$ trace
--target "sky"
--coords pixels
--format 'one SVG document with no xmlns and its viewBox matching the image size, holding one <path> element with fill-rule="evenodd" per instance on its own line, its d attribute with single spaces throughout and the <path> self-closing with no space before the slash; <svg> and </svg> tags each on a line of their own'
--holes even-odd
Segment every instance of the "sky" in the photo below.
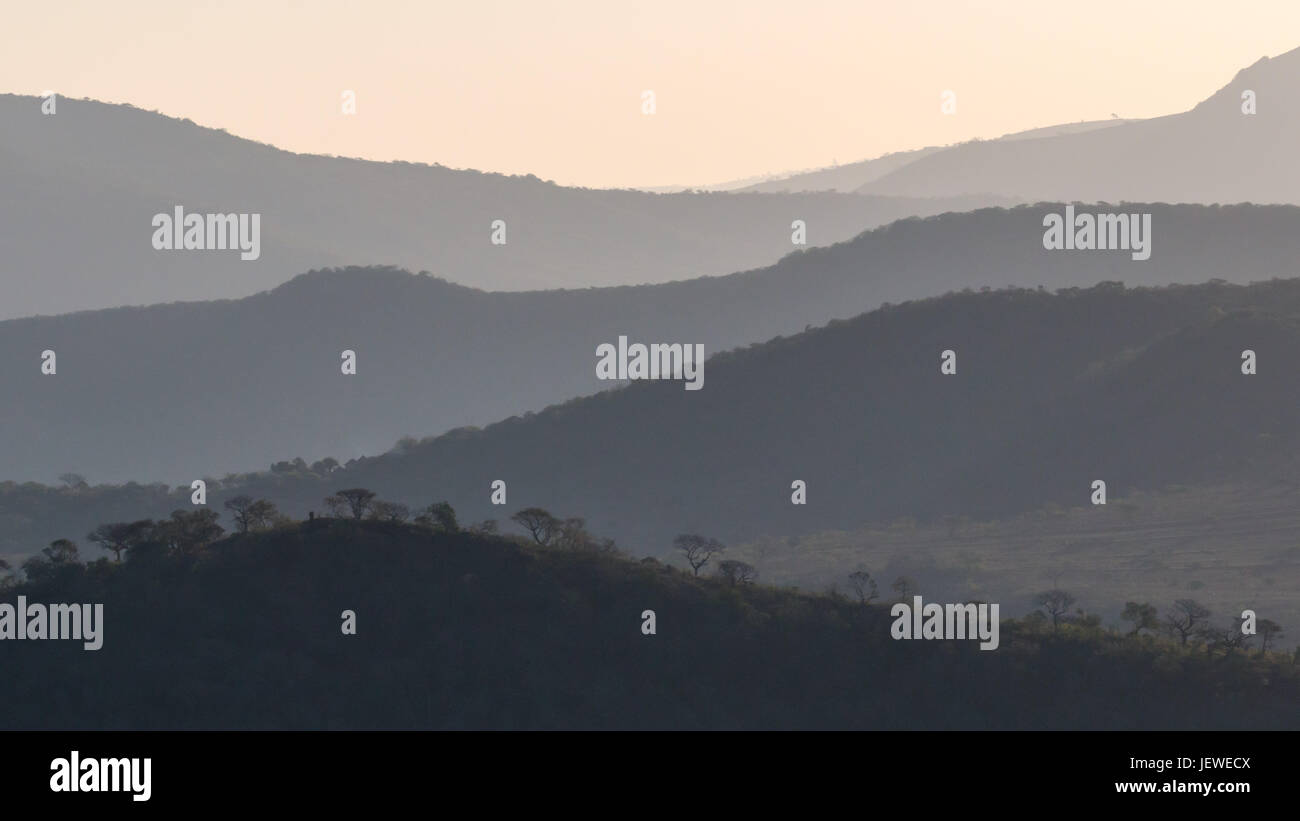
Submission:
<svg viewBox="0 0 1300 821">
<path fill-rule="evenodd" d="M 315 0 L 125 0 L 121 3 L 44 1 L 12 4 L 0 33 L 0 91 L 126 102 L 298 152 L 418 162 L 542 177 L 562 184 L 601 187 L 699 185 L 862 160 L 893 151 L 984 138 L 1067 121 L 1158 116 L 1185 110 L 1229 82 L 1240 68 L 1300 46 L 1300 3 L 1207 0 L 1094 0 L 1086 4 L 1043 3 L 1039 0 L 892 2 L 665 0 L 643 3 L 597 0 L 430 2 Z M 956 113 L 941 112 L 943 92 L 955 93 Z M 343 92 L 355 93 L 355 114 L 343 114 Z M 643 113 L 646 91 L 654 93 L 654 113 Z"/>
</svg>

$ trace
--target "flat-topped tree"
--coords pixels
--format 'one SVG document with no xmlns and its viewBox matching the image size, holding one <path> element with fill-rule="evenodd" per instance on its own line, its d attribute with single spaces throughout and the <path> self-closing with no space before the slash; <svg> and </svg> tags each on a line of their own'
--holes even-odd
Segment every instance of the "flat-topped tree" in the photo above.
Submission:
<svg viewBox="0 0 1300 821">
<path fill-rule="evenodd" d="M 1159 625 L 1157 608 L 1150 604 L 1128 601 L 1121 614 L 1121 620 L 1132 622 L 1134 626 L 1129 635 L 1134 636 L 1144 629 L 1156 629 Z"/>
<path fill-rule="evenodd" d="M 537 507 L 531 507 L 519 511 L 510 518 L 525 529 L 538 545 L 549 545 L 561 532 L 563 523 L 547 511 Z"/>
<path fill-rule="evenodd" d="M 717 575 L 725 580 L 732 586 L 749 584 L 755 581 L 758 575 L 757 568 L 743 561 L 737 560 L 722 560 L 717 567 Z"/>
<path fill-rule="evenodd" d="M 1070 606 L 1076 601 L 1075 597 L 1067 591 L 1059 589 L 1052 589 L 1039 594 L 1034 599 L 1035 605 L 1051 618 L 1054 633 L 1058 628 L 1059 624 L 1069 610 Z"/>
<path fill-rule="evenodd" d="M 428 505 L 416 518 L 415 522 L 442 532 L 457 533 L 460 529 L 454 508 L 446 500 Z"/>
<path fill-rule="evenodd" d="M 1185 646 L 1191 636 L 1196 634 L 1212 613 L 1209 609 L 1192 599 L 1178 599 L 1174 605 L 1174 612 L 1166 616 L 1164 624 L 1166 631 L 1180 638 L 1180 643 Z"/>
<path fill-rule="evenodd" d="M 243 533 L 265 529 L 273 523 L 279 514 L 275 505 L 270 501 L 263 499 L 254 499 L 246 495 L 239 495 L 225 501 L 224 506 L 231 511 L 236 524 L 237 532 Z"/>
<path fill-rule="evenodd" d="M 116 562 L 121 562 L 121 553 L 137 546 L 150 535 L 154 525 L 152 520 L 145 519 L 132 522 L 105 523 L 100 525 L 87 535 L 88 540 L 98 544 L 104 549 L 114 553 Z"/>
<path fill-rule="evenodd" d="M 692 568 L 694 575 L 698 576 L 700 569 L 707 565 L 710 560 L 714 555 L 725 551 L 725 545 L 716 539 L 696 534 L 681 534 L 674 538 L 674 547 L 682 553 Z"/>
<path fill-rule="evenodd" d="M 878 596 L 878 586 L 876 581 L 865 568 L 860 567 L 848 575 L 848 579 L 860 602 L 865 605 L 869 605 L 873 599 Z"/>
<path fill-rule="evenodd" d="M 336 495 L 325 498 L 325 504 L 335 516 L 347 511 L 356 520 L 362 519 L 371 508 L 374 503 L 376 496 L 375 492 L 362 488 L 352 488 L 337 491 Z"/>
</svg>

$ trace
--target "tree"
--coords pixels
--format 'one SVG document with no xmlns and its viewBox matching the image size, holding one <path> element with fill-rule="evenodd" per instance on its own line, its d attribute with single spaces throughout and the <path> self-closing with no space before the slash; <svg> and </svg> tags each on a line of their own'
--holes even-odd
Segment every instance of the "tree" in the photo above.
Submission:
<svg viewBox="0 0 1300 821">
<path fill-rule="evenodd" d="M 340 518 L 346 515 L 348 506 L 346 500 L 341 496 L 337 495 L 333 495 L 324 498 L 323 502 L 327 510 L 331 517 Z"/>
<path fill-rule="evenodd" d="M 737 560 L 723 560 L 718 563 L 717 570 L 717 575 L 729 582 L 731 586 L 742 585 L 752 583 L 757 577 L 757 569 L 745 562 Z"/>
<path fill-rule="evenodd" d="M 360 488 L 352 488 L 337 491 L 337 497 L 342 499 L 354 519 L 359 520 L 363 518 L 375 501 L 376 494 L 368 489 Z"/>
<path fill-rule="evenodd" d="M 371 505 L 370 518 L 378 520 L 401 523 L 407 521 L 410 516 L 410 508 L 405 504 L 376 500 Z"/>
<path fill-rule="evenodd" d="M 40 554 L 31 557 L 23 562 L 22 569 L 30 582 L 39 583 L 46 581 L 80 565 L 78 558 L 78 551 L 75 543 L 65 539 L 58 539 L 42 550 Z"/>
<path fill-rule="evenodd" d="M 120 562 L 122 553 L 140 544 L 152 531 L 154 524 L 151 520 L 139 520 L 131 523 L 112 523 L 102 524 L 86 536 L 88 540 L 98 544 L 104 549 L 114 553 L 116 562 Z"/>
<path fill-rule="evenodd" d="M 263 499 L 255 500 L 246 495 L 239 495 L 227 500 L 223 505 L 232 512 L 232 516 L 235 520 L 237 532 L 244 533 L 268 528 L 278 519 L 279 513 L 275 505 L 268 500 Z"/>
<path fill-rule="evenodd" d="M 1256 625 L 1256 630 L 1261 640 L 1261 645 L 1260 654 L 1262 655 L 1266 653 L 1271 640 L 1283 634 L 1283 629 L 1279 624 L 1268 619 L 1260 619 Z"/>
<path fill-rule="evenodd" d="M 536 543 L 544 546 L 550 544 L 560 532 L 562 526 L 562 522 L 545 510 L 537 507 L 531 507 L 519 511 L 510 518 L 527 531 Z"/>
<path fill-rule="evenodd" d="M 582 550 L 595 549 L 597 545 L 596 539 L 585 529 L 585 519 L 578 517 L 570 517 L 561 522 L 554 541 L 555 545 L 561 548 L 571 550 Z"/>
<path fill-rule="evenodd" d="M 1075 597 L 1066 591 L 1056 588 L 1040 593 L 1034 598 L 1034 604 L 1052 620 L 1053 632 L 1057 631 L 1060 622 L 1071 606 L 1075 601 Z"/>
<path fill-rule="evenodd" d="M 196 553 L 221 537 L 225 531 L 218 523 L 219 513 L 207 507 L 194 510 L 174 510 L 170 519 L 158 522 L 152 530 L 151 539 L 165 546 L 172 553 L 186 555 Z"/>
<path fill-rule="evenodd" d="M 1129 636 L 1137 636 L 1142 629 L 1156 629 L 1159 625 L 1157 608 L 1147 603 L 1140 603 L 1127 601 L 1121 615 L 1122 620 L 1132 622 L 1134 626 Z"/>
<path fill-rule="evenodd" d="M 1219 629 L 1209 625 L 1202 626 L 1196 634 L 1204 641 L 1207 657 L 1212 656 L 1214 649 L 1224 649 L 1225 656 L 1230 655 L 1236 649 L 1244 646 L 1250 637 L 1242 633 L 1240 627 L 1234 623 Z"/>
<path fill-rule="evenodd" d="M 82 488 L 88 486 L 85 477 L 80 474 L 71 472 L 60 474 L 58 478 L 66 487 L 76 489 Z"/>
<path fill-rule="evenodd" d="M 249 515 L 249 511 L 254 503 L 253 499 L 246 495 L 238 495 L 224 501 L 224 508 L 230 510 L 236 526 L 236 533 L 247 533 L 250 529 L 251 524 Z"/>
<path fill-rule="evenodd" d="M 692 568 L 694 575 L 698 576 L 700 569 L 704 567 L 714 555 L 725 551 L 725 547 L 722 543 L 715 539 L 696 534 L 681 534 L 674 538 L 674 547 L 683 554 Z"/>
<path fill-rule="evenodd" d="M 1210 610 L 1192 599 L 1179 599 L 1174 604 L 1174 611 L 1165 617 L 1164 625 L 1167 631 L 1179 637 L 1182 646 L 1186 646 L 1188 639 L 1198 631 L 1211 614 Z"/>
<path fill-rule="evenodd" d="M 875 580 L 865 568 L 860 567 L 848 575 L 848 579 L 860 602 L 864 605 L 869 605 L 873 599 L 878 596 L 878 586 Z"/>
<path fill-rule="evenodd" d="M 337 460 L 332 457 L 328 457 L 313 463 L 310 467 L 311 472 L 320 476 L 328 475 L 339 468 L 339 464 Z"/>
<path fill-rule="evenodd" d="M 282 517 L 275 505 L 267 499 L 259 499 L 251 504 L 246 512 L 248 522 L 250 530 L 263 530 L 269 528 L 279 521 Z"/>
<path fill-rule="evenodd" d="M 891 588 L 898 594 L 901 599 L 908 599 L 916 593 L 918 586 L 915 580 L 907 576 L 900 576 L 892 583 Z"/>
<path fill-rule="evenodd" d="M 486 519 L 469 527 L 469 532 L 481 536 L 490 535 L 494 535 L 498 533 L 498 522 L 494 519 Z"/>
<path fill-rule="evenodd" d="M 51 564 L 68 564 L 77 563 L 79 559 L 79 553 L 76 543 L 66 539 L 57 539 L 41 551 Z"/>
<path fill-rule="evenodd" d="M 460 530 L 454 509 L 446 500 L 428 505 L 415 520 L 418 524 L 431 527 L 437 531 L 454 533 Z"/>
</svg>

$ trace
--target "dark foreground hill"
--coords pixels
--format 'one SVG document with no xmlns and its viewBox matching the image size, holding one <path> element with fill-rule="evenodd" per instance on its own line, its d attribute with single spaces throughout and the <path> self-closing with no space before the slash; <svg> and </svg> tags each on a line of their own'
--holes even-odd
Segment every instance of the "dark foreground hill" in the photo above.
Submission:
<svg viewBox="0 0 1300 821">
<path fill-rule="evenodd" d="M 1124 639 L 1099 629 L 1070 627 L 1055 635 L 1040 622 L 1003 622 L 998 650 L 982 651 L 971 641 L 893 641 L 886 607 L 693 577 L 672 568 L 605 555 L 525 548 L 504 540 L 426 530 L 407 525 L 320 520 L 270 532 L 230 538 L 180 553 L 138 547 L 123 564 L 44 564 L 35 581 L 4 592 L 3 601 L 103 603 L 103 648 L 87 653 L 77 641 L 0 641 L 0 726 L 18 728 L 1284 728 L 1300 728 L 1300 676 L 1288 655 L 1178 649 L 1148 638 Z M 356 613 L 356 635 L 340 630 L 345 609 Z M 655 635 L 641 631 L 646 610 L 656 613 Z"/>
<path fill-rule="evenodd" d="M 1152 213 L 1151 259 L 1137 262 L 1125 251 L 1054 251 L 1043 249 L 1043 217 L 1060 206 L 1043 205 L 1006 210 L 993 209 L 899 222 L 831 248 L 792 254 L 770 268 L 656 286 L 520 293 L 488 293 L 384 268 L 315 272 L 266 293 L 235 301 L 162 305 L 0 322 L 0 479 L 50 481 L 69 470 L 100 481 L 180 481 L 260 468 L 280 459 L 352 458 L 387 451 L 403 435 L 438 435 L 456 427 L 491 423 L 610 387 L 596 378 L 596 347 L 625 335 L 633 342 L 699 343 L 707 356 L 860 314 L 888 302 L 925 298 L 969 287 L 1085 287 L 1113 279 L 1135 285 L 1203 282 L 1215 277 L 1239 283 L 1300 274 L 1300 208 L 1131 205 L 1123 210 Z M 823 366 L 862 368 L 849 348 L 811 352 L 796 379 L 810 379 Z M 889 332 L 924 344 L 963 345 L 961 339 L 908 327 L 910 313 Z M 966 304 L 952 301 L 938 318 L 923 309 L 915 321 L 961 326 Z M 1005 317 L 1022 348 L 1040 344 L 1028 333 L 1041 319 Z M 1106 338 L 1109 306 L 1100 303 L 1086 319 Z M 344 349 L 357 352 L 357 375 L 342 376 L 339 360 Z M 879 386 L 882 377 L 869 371 L 843 374 L 843 381 Z M 780 377 L 753 373 L 755 389 L 780 391 Z M 44 350 L 57 354 L 57 375 L 41 373 Z M 701 405 L 730 389 L 706 385 Z M 845 340 L 847 344 L 879 347 L 879 339 Z M 929 363 L 938 351 L 912 349 Z M 815 414 L 820 394 L 805 394 Z M 726 413 L 749 415 L 736 405 Z"/>
</svg>

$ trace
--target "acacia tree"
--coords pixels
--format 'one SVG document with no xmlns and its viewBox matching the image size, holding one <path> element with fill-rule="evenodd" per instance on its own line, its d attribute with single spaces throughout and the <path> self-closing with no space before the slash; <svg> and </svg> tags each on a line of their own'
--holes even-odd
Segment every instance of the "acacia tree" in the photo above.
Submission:
<svg viewBox="0 0 1300 821">
<path fill-rule="evenodd" d="M 862 604 L 869 605 L 873 599 L 877 597 L 879 592 L 877 582 L 865 568 L 860 567 L 848 575 L 848 580 Z"/>
<path fill-rule="evenodd" d="M 1142 629 L 1156 629 L 1159 625 L 1157 608 L 1150 604 L 1127 601 L 1121 615 L 1121 620 L 1132 622 L 1134 626 L 1129 636 L 1137 636 Z"/>
<path fill-rule="evenodd" d="M 694 575 L 698 576 L 700 569 L 704 567 L 714 555 L 725 551 L 725 546 L 716 539 L 696 534 L 681 534 L 674 538 L 674 547 L 684 554 L 685 558 L 692 568 Z"/>
<path fill-rule="evenodd" d="M 150 534 L 154 525 L 153 521 L 148 519 L 127 523 L 111 523 L 101 524 L 86 537 L 89 541 L 99 544 L 104 549 L 114 553 L 116 562 L 120 562 L 122 553 L 138 545 Z"/>
<path fill-rule="evenodd" d="M 430 527 L 437 531 L 454 533 L 459 532 L 460 529 L 454 509 L 448 502 L 442 501 L 428 505 L 416 518 L 415 523 Z"/>
<path fill-rule="evenodd" d="M 224 501 L 224 507 L 230 511 L 236 526 L 236 533 L 247 533 L 250 528 L 250 524 L 248 512 L 255 501 L 249 496 L 245 495 L 238 495 Z"/>
<path fill-rule="evenodd" d="M 561 522 L 555 540 L 557 546 L 570 550 L 584 550 L 599 551 L 605 549 L 605 543 L 612 544 L 611 540 L 600 541 L 585 528 L 585 519 L 578 517 L 570 517 Z"/>
<path fill-rule="evenodd" d="M 1195 634 L 1211 615 L 1210 610 L 1192 599 L 1179 599 L 1174 604 L 1174 611 L 1166 616 L 1164 624 L 1167 631 L 1179 637 L 1182 646 L 1186 646 L 1188 639 Z"/>
<path fill-rule="evenodd" d="M 237 532 L 242 533 L 264 529 L 270 526 L 276 519 L 279 513 L 275 505 L 268 500 L 262 499 L 255 500 L 246 495 L 239 495 L 225 501 L 224 506 L 231 511 L 236 525 Z"/>
<path fill-rule="evenodd" d="M 1256 630 L 1261 640 L 1261 644 L 1260 655 L 1266 654 L 1268 647 L 1271 640 L 1283 634 L 1282 628 L 1279 624 L 1268 619 L 1260 619 L 1257 623 Z"/>
<path fill-rule="evenodd" d="M 320 476 L 324 476 L 338 469 L 340 466 L 337 460 L 332 457 L 327 457 L 311 464 L 309 470 L 314 473 Z"/>
<path fill-rule="evenodd" d="M 1208 625 L 1203 626 L 1197 631 L 1197 635 L 1204 641 L 1207 657 L 1212 656 L 1214 649 L 1223 649 L 1225 656 L 1231 655 L 1234 650 L 1245 646 L 1250 637 L 1242 633 L 1240 627 L 1235 624 L 1231 624 L 1226 627 L 1218 628 Z"/>
<path fill-rule="evenodd" d="M 67 564 L 76 563 L 79 558 L 79 552 L 76 544 L 69 539 L 57 539 L 41 551 L 51 564 Z"/>
<path fill-rule="evenodd" d="M 193 511 L 177 510 L 173 512 L 170 519 L 160 521 L 150 530 L 149 539 L 166 547 L 169 551 L 179 554 L 191 554 L 196 553 L 223 535 L 225 531 L 218 523 L 219 513 L 208 508 L 201 508 Z"/>
<path fill-rule="evenodd" d="M 900 576 L 892 583 L 891 588 L 898 594 L 900 598 L 905 600 L 915 594 L 918 588 L 917 582 L 909 576 Z"/>
<path fill-rule="evenodd" d="M 1034 602 L 1036 606 L 1052 619 L 1053 632 L 1057 631 L 1060 622 L 1071 606 L 1075 601 L 1075 597 L 1066 591 L 1056 588 L 1040 593 L 1035 597 Z"/>
<path fill-rule="evenodd" d="M 274 503 L 264 499 L 259 499 L 250 506 L 247 512 L 250 528 L 254 530 L 261 530 L 271 527 L 281 515 Z"/>
<path fill-rule="evenodd" d="M 743 585 L 751 583 L 756 579 L 758 574 L 756 568 L 745 562 L 737 560 L 721 560 L 717 568 L 717 575 L 728 581 L 731 586 Z"/>
<path fill-rule="evenodd" d="M 377 520 L 401 523 L 407 521 L 410 516 L 410 508 L 404 504 L 377 500 L 372 503 L 370 511 L 370 517 Z"/>
<path fill-rule="evenodd" d="M 359 520 L 363 518 L 373 505 L 376 497 L 375 492 L 362 488 L 351 488 L 337 491 L 336 496 L 331 498 L 340 498 L 353 518 Z M 330 500 L 326 499 L 326 504 L 330 505 Z"/>
<path fill-rule="evenodd" d="M 330 516 L 336 518 L 340 518 L 347 514 L 347 503 L 340 495 L 332 495 L 324 498 L 323 502 L 326 509 Z"/>
<path fill-rule="evenodd" d="M 563 525 L 561 521 L 545 510 L 538 507 L 531 507 L 519 511 L 510 518 L 527 531 L 537 544 L 545 546 L 550 544 L 561 532 Z"/>
</svg>

